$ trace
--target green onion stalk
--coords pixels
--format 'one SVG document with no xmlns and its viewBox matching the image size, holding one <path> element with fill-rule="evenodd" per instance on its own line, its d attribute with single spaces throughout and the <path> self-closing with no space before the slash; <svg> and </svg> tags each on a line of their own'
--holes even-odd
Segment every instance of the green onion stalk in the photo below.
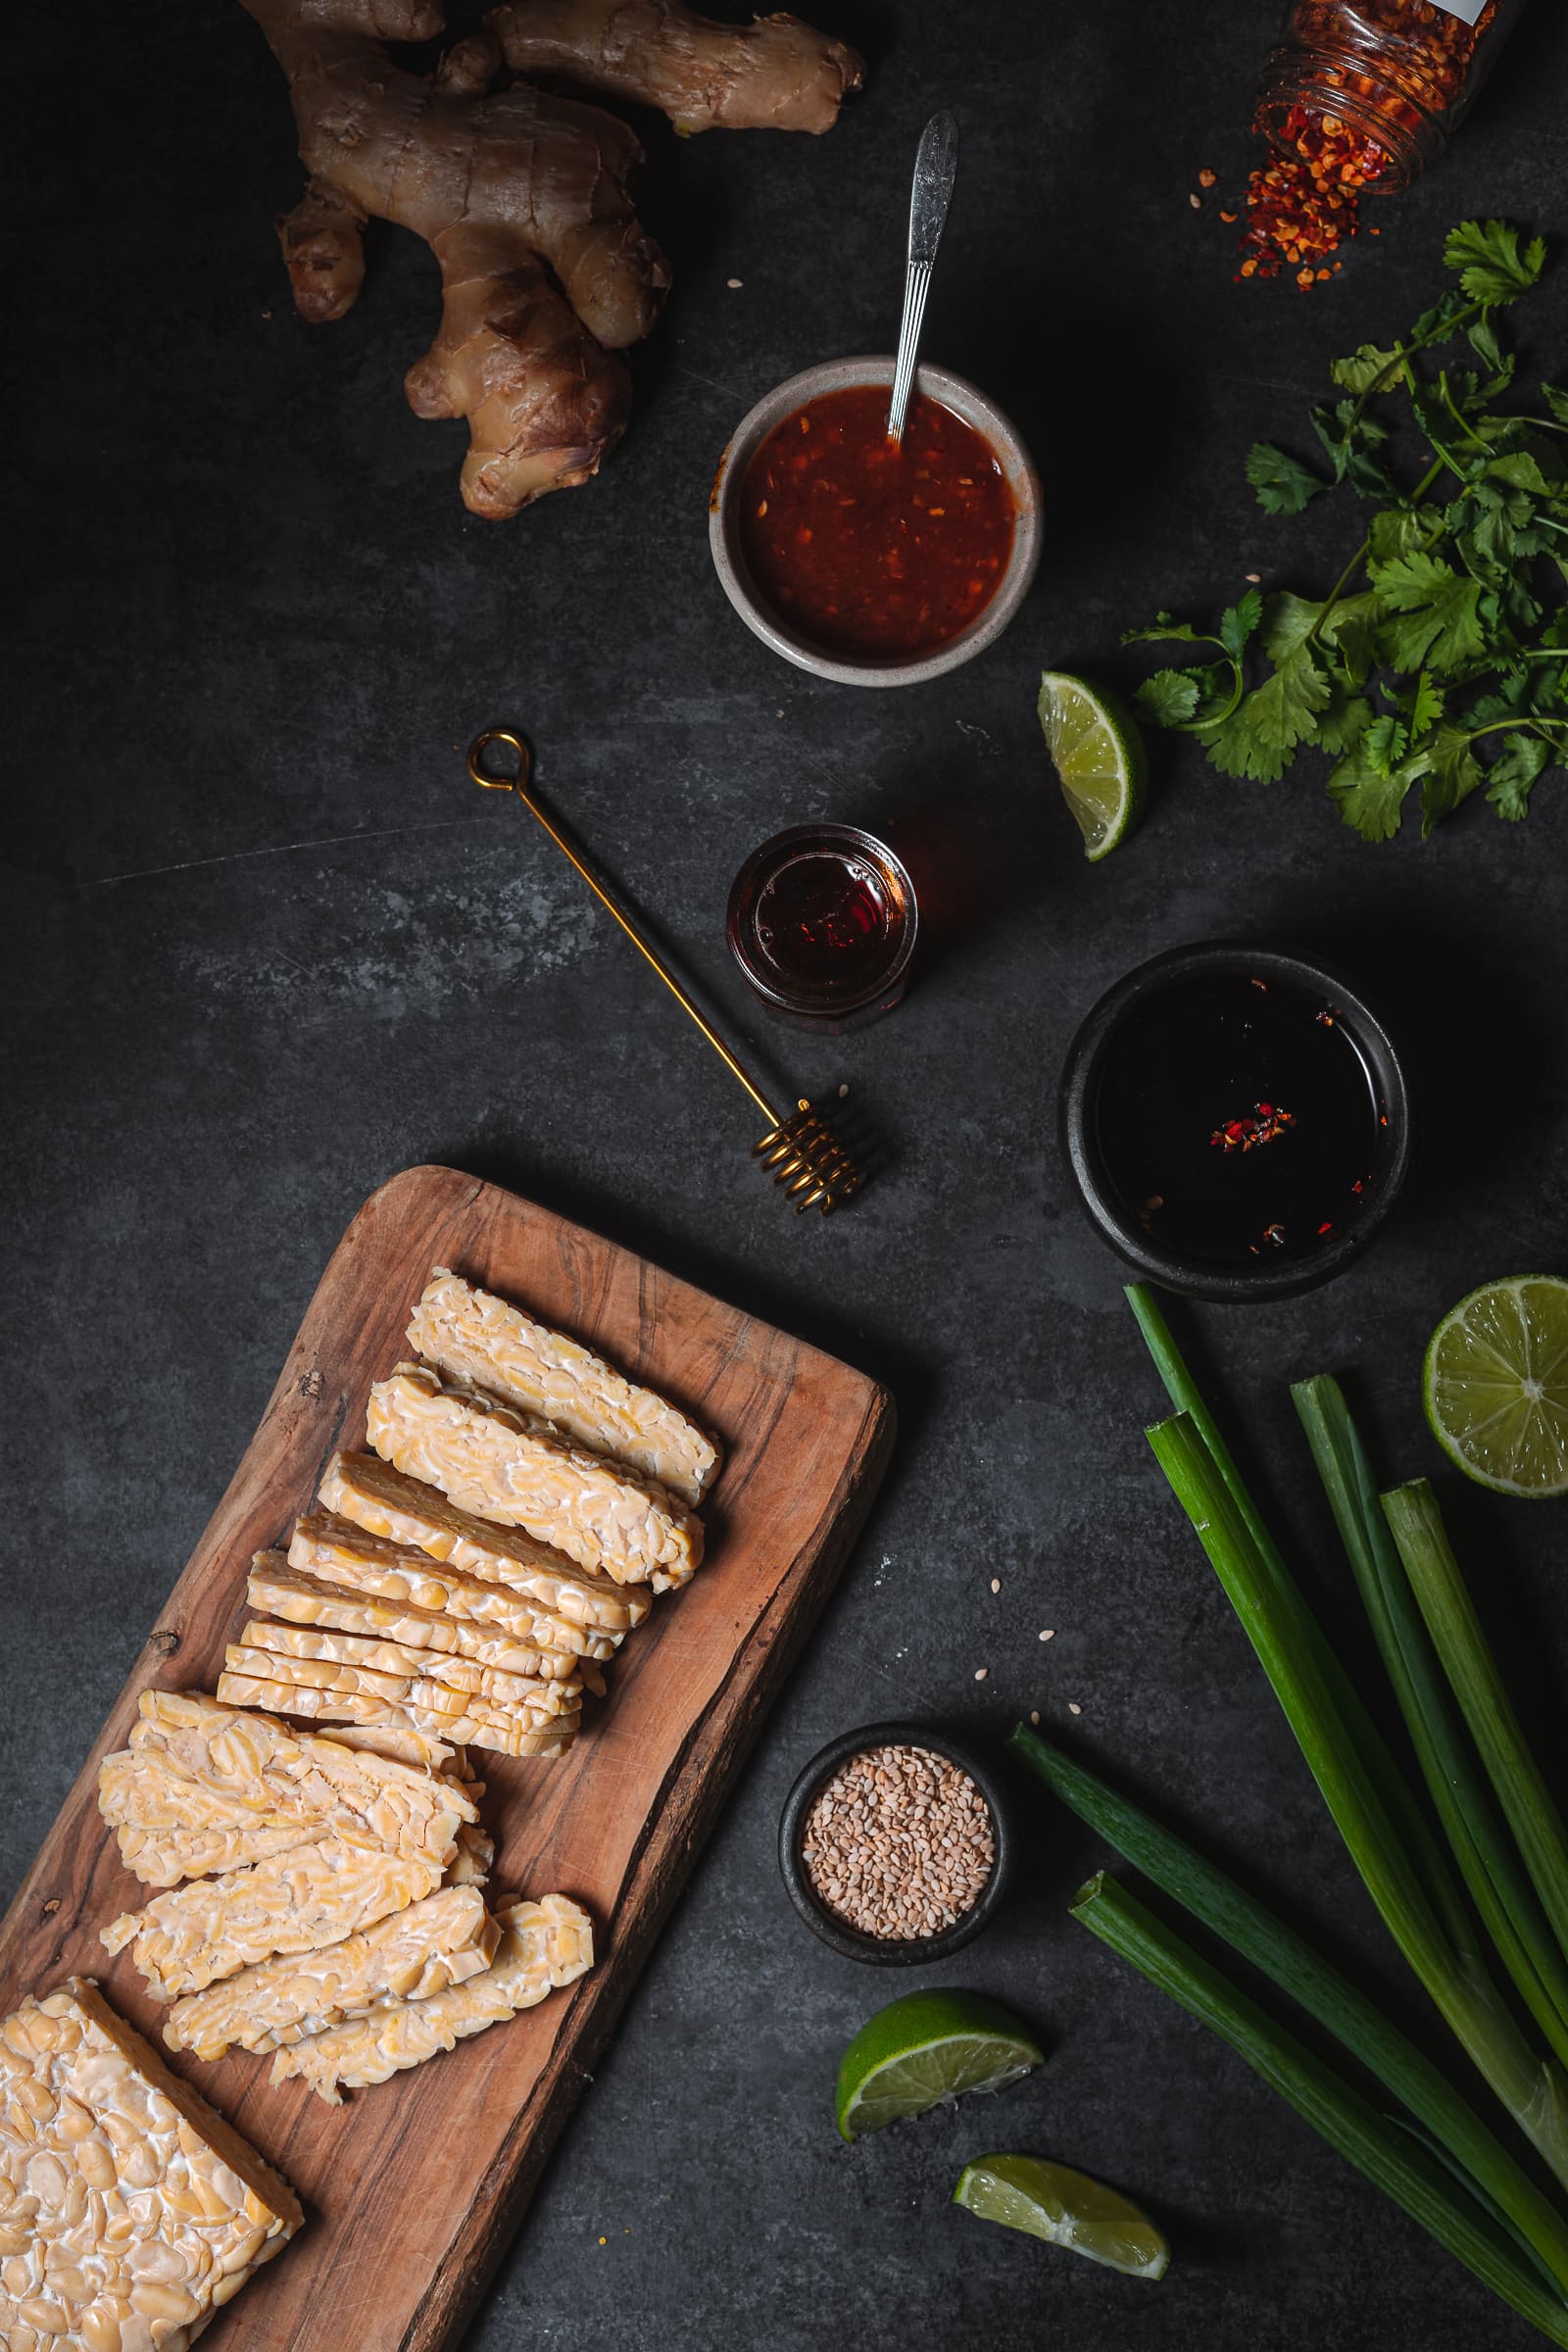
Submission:
<svg viewBox="0 0 1568 2352">
<path fill-rule="evenodd" d="M 1568 2346 L 1568 2305 L 1537 2273 L 1507 2233 L 1402 2125 L 1382 2115 L 1343 2079 L 1276 2023 L 1230 1981 L 1114 1882 L 1101 1875 L 1080 1890 L 1071 1907 L 1074 1917 L 1229 2044 L 1334 2147 L 1508 2304 L 1559 2346 Z"/>
<path fill-rule="evenodd" d="M 1568 2222 L 1439 2068 L 1373 2001 L 1275 1914 L 1188 1842 L 1031 1728 L 1020 1724 L 1005 1742 L 1010 1753 L 1157 1886 L 1266 1976 L 1329 2033 L 1411 2113 L 1488 2214 L 1494 2216 L 1560 2291 L 1568 2291 Z"/>
<path fill-rule="evenodd" d="M 1561 1817 L 1532 1757 L 1494 1663 L 1445 1531 L 1436 1497 L 1427 1480 L 1417 1480 L 1384 1494 L 1381 1505 L 1422 1616 L 1509 1825 L 1561 1954 L 1568 1953 L 1568 1839 Z"/>
<path fill-rule="evenodd" d="M 1325 1376 L 1293 1386 L 1294 1398 L 1432 1801 L 1480 1918 L 1514 1984 L 1558 2059 L 1568 2064 L 1568 1968 L 1552 1926 L 1494 1808 L 1471 1747 L 1454 1714 L 1452 1700 L 1391 1530 L 1362 1443 L 1337 1382 Z M 1423 1570 L 1429 1547 L 1423 1533 L 1424 1509 L 1391 1496 L 1430 1596 L 1435 1587 Z M 1556 1893 L 1568 1898 L 1568 1877 L 1560 1863 L 1547 1877 Z"/>
</svg>

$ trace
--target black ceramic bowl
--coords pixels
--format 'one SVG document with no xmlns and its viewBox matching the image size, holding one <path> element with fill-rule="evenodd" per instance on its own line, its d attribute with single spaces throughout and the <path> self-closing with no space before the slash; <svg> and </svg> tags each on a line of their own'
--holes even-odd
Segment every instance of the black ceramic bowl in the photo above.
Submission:
<svg viewBox="0 0 1568 2352">
<path fill-rule="evenodd" d="M 1068 1052 L 1059 1098 L 1061 1143 L 1088 1216 L 1098 1232 L 1142 1277 L 1179 1295 L 1233 1303 L 1277 1298 L 1306 1291 L 1336 1276 L 1368 1249 L 1388 1220 L 1406 1177 L 1410 1152 L 1410 1112 L 1406 1083 L 1396 1047 L 1379 1016 L 1344 973 L 1305 956 L 1232 941 L 1179 948 L 1152 959 L 1117 982 L 1089 1012 Z M 1238 1265 L 1185 1252 L 1143 1221 L 1115 1182 L 1102 1141 L 1102 1095 L 1106 1075 L 1131 1028 L 1163 995 L 1202 981 L 1247 981 L 1295 1001 L 1313 1001 L 1328 1009 L 1355 1047 L 1382 1117 L 1367 1194 L 1348 1220 L 1304 1253 Z"/>
<path fill-rule="evenodd" d="M 1008 1794 L 997 1771 L 979 1751 L 936 1726 L 912 1722 L 885 1722 L 858 1729 L 832 1740 L 809 1760 L 792 1787 L 779 1819 L 779 1861 L 785 1886 L 800 1915 L 823 1942 L 843 1956 L 881 1966 L 918 1966 L 942 1960 L 972 1940 L 989 1924 L 1004 1896 L 1012 1868 L 1013 1841 L 1008 1819 Z M 868 1936 L 850 1925 L 818 1897 L 802 1863 L 801 1850 L 808 1813 L 819 1789 L 849 1758 L 869 1748 L 901 1744 L 929 1750 L 949 1760 L 971 1779 L 990 1810 L 996 1855 L 988 1882 L 974 1905 L 954 1926 L 931 1937 L 893 1941 Z"/>
</svg>

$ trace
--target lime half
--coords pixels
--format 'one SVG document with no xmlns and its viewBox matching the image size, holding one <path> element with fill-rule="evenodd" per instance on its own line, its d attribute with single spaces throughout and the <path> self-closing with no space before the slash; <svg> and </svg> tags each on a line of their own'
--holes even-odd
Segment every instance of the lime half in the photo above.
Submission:
<svg viewBox="0 0 1568 2352">
<path fill-rule="evenodd" d="M 934 1990 L 904 1995 L 873 2015 L 850 2042 L 839 2069 L 835 2115 L 840 2134 L 849 2141 L 968 2092 L 999 2090 L 1040 2066 L 1045 2054 L 1020 2019 L 1000 2004 L 975 1992 Z"/>
<path fill-rule="evenodd" d="M 1551 1276 L 1526 1276 L 1489 1284 L 1469 1294 L 1440 1324 L 1429 1346 L 1423 1370 L 1423 1399 L 1429 1425 L 1446 1453 L 1468 1477 L 1500 1493 L 1541 1499 L 1568 1493 L 1568 1282 Z"/>
<path fill-rule="evenodd" d="M 1144 808 L 1147 760 L 1137 721 L 1118 700 L 1074 675 L 1049 672 L 1043 674 L 1039 703 L 1040 721 L 1066 802 L 1084 836 L 1088 859 L 1098 861 L 1111 854 L 1135 828 Z"/>
<path fill-rule="evenodd" d="M 954 2193 L 954 2201 L 975 2215 L 1067 2248 L 1123 2274 L 1158 2279 L 1168 2268 L 1169 2248 L 1162 2234 L 1136 2206 L 1103 2184 L 1070 2168 L 1027 2155 L 994 2153 L 966 2166 Z"/>
</svg>

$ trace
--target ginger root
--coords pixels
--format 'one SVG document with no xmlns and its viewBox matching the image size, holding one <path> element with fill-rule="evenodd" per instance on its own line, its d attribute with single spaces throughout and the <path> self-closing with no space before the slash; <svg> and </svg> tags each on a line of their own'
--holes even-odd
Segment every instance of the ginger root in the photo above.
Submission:
<svg viewBox="0 0 1568 2352">
<path fill-rule="evenodd" d="M 363 230 L 372 217 L 409 228 L 428 242 L 441 270 L 444 309 L 435 341 L 405 378 L 407 399 L 421 417 L 466 417 L 470 435 L 461 493 L 476 514 L 507 517 L 548 491 L 588 481 L 627 425 L 631 379 L 618 352 L 650 331 L 670 277 L 664 257 L 636 221 L 628 186 L 642 152 L 630 128 L 604 111 L 516 82 L 496 88 L 507 67 L 558 76 L 588 88 L 662 109 L 681 130 L 768 126 L 822 132 L 864 73 L 857 54 L 787 15 L 733 28 L 699 18 L 683 0 L 516 0 L 492 12 L 485 30 L 452 46 L 429 76 L 394 65 L 384 43 L 428 40 L 444 28 L 439 0 L 244 0 L 288 78 L 307 191 L 277 227 L 298 312 L 311 322 L 340 318 L 356 300 L 364 275 Z"/>
</svg>

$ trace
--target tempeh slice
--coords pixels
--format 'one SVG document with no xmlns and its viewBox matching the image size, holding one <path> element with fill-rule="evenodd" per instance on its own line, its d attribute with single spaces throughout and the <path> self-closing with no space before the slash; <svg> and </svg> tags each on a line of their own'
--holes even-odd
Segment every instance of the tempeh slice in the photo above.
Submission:
<svg viewBox="0 0 1568 2352">
<path fill-rule="evenodd" d="M 620 1460 L 657 1481 L 690 1506 L 698 1505 L 719 1467 L 720 1450 L 711 1438 L 660 1395 L 623 1377 L 573 1338 L 536 1323 L 518 1307 L 437 1266 L 414 1312 L 406 1337 L 416 1353 L 450 1379 L 475 1386 L 522 1414 L 536 1416 L 595 1453 Z"/>
<path fill-rule="evenodd" d="M 320 1836 L 320 1822 L 305 1821 L 240 1829 L 141 1829 L 122 1825 L 116 1833 L 122 1865 L 143 1883 L 158 1887 L 171 1886 L 185 1879 L 208 1877 L 250 1865 L 315 1841 Z"/>
<path fill-rule="evenodd" d="M 361 1592 L 506 1632 L 522 1642 L 604 1660 L 613 1655 L 629 1628 L 647 1617 L 653 1598 L 644 1589 L 618 1589 L 610 1578 L 590 1577 L 529 1537 L 459 1514 L 436 1490 L 408 1479 L 374 1455 L 336 1458 L 357 1465 L 352 1483 L 329 1472 L 321 1492 L 336 1494 L 345 1511 L 318 1510 L 298 1521 L 287 1553 L 291 1568 Z M 359 1469 L 362 1463 L 404 1492 L 411 1507 L 394 1506 Z M 441 1524 L 445 1516 L 480 1532 L 475 1543 Z M 444 1541 L 451 1560 L 433 1547 Z"/>
<path fill-rule="evenodd" d="M 435 1891 L 445 1867 L 328 1838 L 284 1855 L 216 1879 L 197 1881 L 156 1897 L 140 1911 L 122 1915 L 99 1935 L 112 1955 L 128 1945 L 155 1998 L 171 2000 L 274 1955 L 323 1948 Z"/>
<path fill-rule="evenodd" d="M 424 1670 L 450 1681 L 453 1677 L 432 1659 L 431 1652 L 532 1680 L 572 1681 L 603 1696 L 606 1683 L 600 1667 L 563 1649 L 534 1647 L 518 1642 L 508 1632 L 470 1623 L 408 1603 L 357 1592 L 286 1565 L 277 1552 L 256 1553 L 247 1588 L 252 1604 L 297 1626 L 325 1627 L 424 1654 Z"/>
<path fill-rule="evenodd" d="M 241 1642 L 227 1645 L 224 1671 L 322 1690 L 362 1692 L 401 1705 L 416 1704 L 430 1713 L 452 1716 L 495 1712 L 514 1720 L 521 1729 L 540 1729 L 559 1719 L 575 1722 L 580 1715 L 580 1696 L 563 1694 L 563 1686 L 545 1683 L 537 1687 L 549 1698 L 522 1702 L 482 1698 L 426 1678 L 397 1674 Z"/>
<path fill-rule="evenodd" d="M 253 2052 L 274 2049 L 366 2013 L 382 1996 L 424 1999 L 476 1976 L 490 1965 L 501 1935 L 475 1886 L 447 1886 L 325 1948 L 257 1963 L 174 2004 L 163 2028 L 164 2043 L 212 2062 L 233 2046 Z"/>
<path fill-rule="evenodd" d="M 568 1752 L 575 1737 L 575 1723 L 561 1729 L 563 1719 L 554 1719 L 549 1730 L 525 1731 L 466 1717 L 451 1717 L 411 1703 L 398 1704 L 367 1694 L 315 1689 L 237 1673 L 226 1673 L 219 1679 L 220 1695 L 238 1707 L 252 1707 L 316 1719 L 330 1724 L 389 1725 L 424 1730 L 494 1752 L 526 1756 L 560 1756 Z"/>
<path fill-rule="evenodd" d="M 43 1999 L 25 1998 L 0 2028 L 0 2343 L 20 2352 L 182 2352 L 262 2264 L 279 2252 L 303 2223 L 300 2205 L 286 2181 L 115 2012 L 92 1980 L 71 1977 Z"/>
<path fill-rule="evenodd" d="M 554 1713 L 580 1704 L 584 1687 L 581 1679 L 538 1676 L 487 1666 L 443 1650 L 435 1651 L 330 1628 L 250 1619 L 241 1630 L 241 1642 L 285 1654 L 366 1668 L 390 1675 L 432 1679 L 459 1692 L 472 1692 L 500 1701 L 546 1708 Z"/>
<path fill-rule="evenodd" d="M 536 1902 L 518 1901 L 498 1909 L 503 1938 L 490 1969 L 462 1985 L 421 2002 L 387 2000 L 362 2019 L 279 2050 L 272 2063 L 271 2082 L 303 2078 L 323 2101 L 340 2104 L 342 2087 L 362 2087 L 387 2080 L 529 2006 L 585 1973 L 593 1963 L 592 1922 L 586 1912 L 565 1896 L 555 1894 Z"/>
<path fill-rule="evenodd" d="M 100 1775 L 100 1804 L 109 1822 L 143 1827 L 238 1827 L 302 1819 L 398 1850 L 444 1855 L 460 1819 L 477 1819 L 477 1805 L 416 1767 L 371 1753 L 359 1753 L 249 1711 L 236 1711 L 203 1692 L 145 1690 L 128 1749 L 107 1759 Z"/>
<path fill-rule="evenodd" d="M 463 1747 L 414 1729 L 382 1725 L 370 1727 L 339 1725 L 326 1736 L 351 1748 L 365 1750 L 446 1775 L 461 1786 L 476 1779 Z M 483 1788 L 481 1784 L 466 1791 L 476 1801 Z M 474 1825 L 465 1823 L 459 1831 L 460 1844 L 464 1834 Z"/>
<path fill-rule="evenodd" d="M 702 1561 L 702 1523 L 653 1481 L 527 1425 L 521 1416 L 472 1391 L 444 1387 L 437 1375 L 420 1366 L 405 1365 L 371 1387 L 367 1427 L 372 1448 L 406 1474 L 439 1487 L 460 1508 L 526 1532 L 592 1571 L 601 1571 L 622 1584 L 648 1582 L 657 1591 L 682 1586 Z"/>
</svg>

